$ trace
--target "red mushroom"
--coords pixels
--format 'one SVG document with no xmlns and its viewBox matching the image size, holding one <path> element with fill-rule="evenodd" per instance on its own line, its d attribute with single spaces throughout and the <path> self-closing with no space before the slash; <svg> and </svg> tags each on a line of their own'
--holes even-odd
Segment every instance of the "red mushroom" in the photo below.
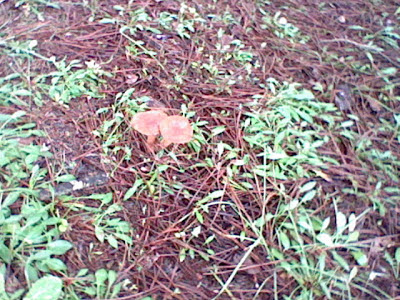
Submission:
<svg viewBox="0 0 400 300">
<path fill-rule="evenodd" d="M 152 111 L 142 112 L 136 114 L 132 119 L 130 123 L 133 128 L 139 132 L 143 134 L 148 136 L 147 138 L 147 142 L 150 146 L 153 145 L 156 139 L 160 132 L 160 124 L 164 119 L 168 117 L 164 112 L 156 110 Z"/>
<path fill-rule="evenodd" d="M 163 119 L 160 124 L 160 131 L 163 138 L 162 147 L 166 147 L 172 143 L 176 143 L 180 144 L 189 142 L 193 136 L 193 129 L 188 119 L 182 116 L 170 116 Z"/>
</svg>

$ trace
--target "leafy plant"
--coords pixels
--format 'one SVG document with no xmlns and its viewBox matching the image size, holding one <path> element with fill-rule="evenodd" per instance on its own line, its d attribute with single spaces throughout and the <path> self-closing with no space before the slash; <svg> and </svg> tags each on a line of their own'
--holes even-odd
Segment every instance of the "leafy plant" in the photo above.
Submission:
<svg viewBox="0 0 400 300">
<path fill-rule="evenodd" d="M 55 257 L 64 254 L 71 248 L 73 244 L 59 238 L 61 234 L 60 227 L 64 222 L 62 218 L 50 216 L 55 207 L 53 203 L 45 204 L 38 200 L 38 186 L 42 184 L 47 171 L 39 167 L 37 162 L 40 158 L 47 157 L 51 155 L 46 148 L 38 145 L 29 145 L 21 144 L 19 140 L 42 135 L 40 131 L 34 129 L 35 124 L 29 123 L 24 123 L 22 118 L 26 112 L 18 111 L 11 115 L 0 115 L 0 165 L 1 169 L 0 202 L 0 259 L 6 267 L 23 268 L 26 281 L 29 283 L 37 281 L 44 274 L 54 271 L 60 272 L 66 270 L 66 266 L 63 261 Z M 38 289 L 47 278 L 40 281 L 32 287 L 32 291 L 27 299 L 31 299 Z M 11 207 L 17 202 L 21 202 L 19 211 Z M 27 182 L 27 186 L 21 186 L 19 182 Z M 3 273 L 3 281 L 5 278 L 5 273 Z M 6 296 L 13 298 L 12 294 Z"/>
<path fill-rule="evenodd" d="M 58 300 L 62 293 L 62 286 L 63 284 L 61 279 L 57 277 L 53 276 L 45 276 L 36 281 L 28 292 L 24 299 L 25 300 Z"/>
<path fill-rule="evenodd" d="M 264 15 L 263 19 L 264 23 L 260 26 L 265 29 L 269 28 L 273 31 L 276 36 L 283 39 L 285 38 L 294 43 L 299 43 L 304 44 L 308 42 L 310 38 L 308 35 L 303 35 L 298 27 L 291 23 L 284 17 L 281 16 L 281 12 L 277 12 L 273 17 L 267 12 L 260 8 L 260 12 Z"/>
<path fill-rule="evenodd" d="M 74 211 L 83 210 L 91 213 L 93 218 L 92 222 L 94 226 L 94 232 L 98 240 L 102 243 L 106 241 L 114 248 L 118 249 L 118 240 L 122 241 L 129 245 L 132 245 L 132 237 L 131 235 L 132 229 L 129 223 L 120 219 L 115 217 L 116 213 L 122 210 L 122 205 L 114 204 L 109 205 L 112 200 L 112 193 L 107 193 L 105 194 L 93 194 L 88 196 L 76 197 L 66 196 L 62 197 L 64 206 Z M 90 207 L 84 206 L 78 201 L 81 199 L 91 199 L 100 201 L 100 207 Z"/>
<path fill-rule="evenodd" d="M 127 291 L 134 293 L 137 291 L 138 287 L 131 283 L 130 279 L 120 280 L 119 281 L 117 271 L 105 269 L 100 269 L 93 273 L 86 269 L 80 269 L 73 278 L 74 279 L 71 285 L 67 287 L 64 298 L 70 300 L 78 300 L 89 297 L 94 299 L 116 299 L 121 291 Z"/>
<path fill-rule="evenodd" d="M 199 14 L 196 9 L 196 8 L 188 6 L 186 3 L 181 3 L 179 14 L 172 14 L 168 12 L 160 12 L 159 22 L 162 27 L 171 31 L 176 31 L 178 35 L 182 38 L 189 39 L 191 38 L 191 33 L 194 33 L 196 30 L 196 26 L 206 22 Z M 176 25 L 172 24 L 176 23 Z"/>
<path fill-rule="evenodd" d="M 127 245 L 132 245 L 131 228 L 129 223 L 118 218 L 110 218 L 114 213 L 122 210 L 121 206 L 114 204 L 105 209 L 104 213 L 96 215 L 94 224 L 95 228 L 95 233 L 100 242 L 104 242 L 106 240 L 113 247 L 117 249 L 118 247 L 118 240 L 123 240 Z"/>
<path fill-rule="evenodd" d="M 63 104 L 67 104 L 74 98 L 85 96 L 92 98 L 99 98 L 103 97 L 102 93 L 99 91 L 99 87 L 105 82 L 102 78 L 104 76 L 111 76 L 111 74 L 101 69 L 100 65 L 93 61 L 86 62 L 86 69 L 78 60 L 74 60 L 66 64 L 66 61 L 54 62 L 57 70 L 48 74 L 38 76 L 34 79 L 36 84 L 43 92 L 48 94 L 51 99 Z"/>
<path fill-rule="evenodd" d="M 329 137 L 321 134 L 324 129 L 315 122 L 316 117 L 329 124 L 332 120 L 330 114 L 336 110 L 332 104 L 323 103 L 316 100 L 310 91 L 298 88 L 297 84 L 285 84 L 276 86 L 276 82 L 272 78 L 273 95 L 269 101 L 267 109 L 261 109 L 250 113 L 246 113 L 247 117 L 243 123 L 245 135 L 244 139 L 261 159 L 259 164 L 253 169 L 257 175 L 281 179 L 309 177 L 322 168 L 326 168 L 328 162 L 338 164 L 335 160 L 320 155 L 317 149 L 329 141 Z"/>
<path fill-rule="evenodd" d="M 101 269 L 97 270 L 94 274 L 89 274 L 88 269 L 81 269 L 75 277 L 77 279 L 74 284 L 77 290 L 89 296 L 94 297 L 97 299 L 113 299 L 117 297 L 123 287 L 123 283 L 121 282 L 117 283 L 117 273 L 112 270 Z"/>
<path fill-rule="evenodd" d="M 18 8 L 23 7 L 27 14 L 28 13 L 32 12 L 40 21 L 45 21 L 44 16 L 42 11 L 44 7 L 50 7 L 56 9 L 60 9 L 60 5 L 56 2 L 45 0 L 17 0 L 19 1 L 15 1 L 15 8 Z"/>
<path fill-rule="evenodd" d="M 24 72 L 12 68 L 10 73 L 0 79 L 0 102 L 4 105 L 9 105 L 13 104 L 21 106 L 31 106 L 32 101 L 38 105 L 42 105 L 42 97 L 40 93 L 36 93 L 28 83 L 32 80 L 31 76 L 35 75 L 29 70 L 30 63 L 33 59 L 38 58 L 48 61 L 50 60 L 37 53 L 35 49 L 37 46 L 37 41 L 35 40 L 17 41 L 12 38 L 7 38 L 9 39 L 0 40 L 0 53 L 9 58 L 14 60 L 20 64 L 29 66 Z"/>
<path fill-rule="evenodd" d="M 28 99 L 35 97 L 35 96 L 26 86 L 20 74 L 14 73 L 0 79 L 0 100 L 4 105 L 8 105 L 13 104 L 21 106 L 29 106 L 29 101 L 25 101 Z M 36 103 L 37 98 L 34 98 Z M 38 100 L 37 103 L 41 103 Z"/>
</svg>

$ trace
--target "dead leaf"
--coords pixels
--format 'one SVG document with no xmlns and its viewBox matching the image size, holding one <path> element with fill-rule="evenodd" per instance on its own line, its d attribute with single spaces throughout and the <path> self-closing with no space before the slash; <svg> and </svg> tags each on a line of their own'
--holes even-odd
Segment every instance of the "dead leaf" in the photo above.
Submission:
<svg viewBox="0 0 400 300">
<path fill-rule="evenodd" d="M 136 83 L 139 78 L 140 77 L 134 74 L 130 74 L 126 76 L 128 77 L 127 78 L 126 83 L 128 84 L 132 84 Z"/>
<path fill-rule="evenodd" d="M 344 85 L 339 85 L 336 90 L 335 101 L 336 105 L 338 106 L 341 111 L 351 111 L 354 101 L 351 89 L 348 85 L 342 84 Z"/>
<path fill-rule="evenodd" d="M 330 176 L 323 172 L 318 170 L 314 170 L 315 174 L 320 177 L 324 179 L 328 182 L 332 182 L 332 180 Z"/>
<path fill-rule="evenodd" d="M 367 100 L 371 108 L 374 112 L 378 112 L 382 111 L 382 106 L 379 101 L 375 100 L 376 99 L 370 98 L 368 96 Z"/>
</svg>

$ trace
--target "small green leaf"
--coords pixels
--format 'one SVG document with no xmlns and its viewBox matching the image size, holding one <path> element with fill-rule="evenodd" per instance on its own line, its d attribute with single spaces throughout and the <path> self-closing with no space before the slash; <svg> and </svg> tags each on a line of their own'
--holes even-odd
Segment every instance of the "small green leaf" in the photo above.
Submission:
<svg viewBox="0 0 400 300">
<path fill-rule="evenodd" d="M 210 255 L 215 255 L 215 251 L 211 249 L 206 249 L 206 252 Z"/>
<path fill-rule="evenodd" d="M 204 243 L 204 245 L 206 245 L 210 243 L 215 239 L 215 235 L 213 234 L 214 235 L 209 236 Z"/>
<path fill-rule="evenodd" d="M 324 272 L 326 265 L 326 254 L 324 253 L 322 253 L 318 258 L 319 271 L 322 273 Z"/>
<path fill-rule="evenodd" d="M 317 182 L 315 181 L 311 181 L 309 182 L 308 182 L 299 189 L 300 193 L 303 193 L 311 190 L 316 186 Z"/>
<path fill-rule="evenodd" d="M 309 123 L 313 123 L 313 119 L 312 116 L 311 116 L 303 111 L 299 109 L 296 110 L 296 111 L 300 117 L 304 120 Z"/>
<path fill-rule="evenodd" d="M 359 232 L 358 231 L 355 231 L 351 232 L 348 236 L 347 241 L 348 243 L 358 241 L 359 236 Z"/>
<path fill-rule="evenodd" d="M 312 227 L 312 221 L 311 224 L 310 224 L 308 219 L 303 218 L 298 220 L 297 224 L 303 228 L 311 232 L 315 231 L 315 228 Z"/>
<path fill-rule="evenodd" d="M 339 210 L 336 215 L 336 223 L 337 231 L 339 234 L 342 233 L 347 223 L 347 219 L 345 215 L 341 212 Z"/>
<path fill-rule="evenodd" d="M 265 224 L 265 218 L 262 216 L 253 221 L 254 226 L 259 227 L 257 228 L 262 228 Z"/>
<path fill-rule="evenodd" d="M 182 262 L 185 260 L 186 256 L 186 249 L 182 248 L 180 251 L 179 256 L 179 261 Z"/>
<path fill-rule="evenodd" d="M 113 8 L 114 9 L 119 11 L 123 11 L 126 9 L 122 6 L 118 5 L 114 5 Z"/>
<path fill-rule="evenodd" d="M 354 121 L 350 120 L 346 121 L 345 121 L 340 124 L 340 126 L 344 128 L 353 126 L 354 125 Z"/>
<path fill-rule="evenodd" d="M 222 155 L 224 151 L 224 143 L 220 142 L 219 144 L 218 142 L 217 148 L 217 152 L 219 156 L 223 156 Z"/>
<path fill-rule="evenodd" d="M 289 156 L 285 153 L 270 153 L 265 155 L 266 158 L 272 160 L 277 160 L 285 158 L 286 158 Z"/>
<path fill-rule="evenodd" d="M 274 248 L 273 249 L 272 247 L 271 252 L 272 257 L 273 255 L 272 260 L 278 259 L 276 260 L 284 260 L 285 258 L 283 254 L 278 249 Z"/>
<path fill-rule="evenodd" d="M 113 285 L 117 278 L 117 273 L 113 270 L 109 270 L 108 275 L 108 285 L 109 287 Z"/>
<path fill-rule="evenodd" d="M 296 199 L 293 200 L 289 203 L 287 207 L 289 209 L 287 210 L 292 210 L 297 208 L 299 204 L 299 201 Z"/>
<path fill-rule="evenodd" d="M 213 137 L 224 132 L 226 130 L 226 126 L 217 126 L 213 128 L 211 133 L 211 137 Z"/>
<path fill-rule="evenodd" d="M 111 193 L 106 193 L 104 194 L 94 194 L 87 197 L 87 198 L 96 200 L 100 200 L 102 203 L 103 204 L 107 204 L 111 202 L 112 200 L 113 194 Z"/>
<path fill-rule="evenodd" d="M 84 293 L 90 296 L 95 296 L 96 294 L 96 289 L 93 287 L 85 287 L 83 290 Z"/>
<path fill-rule="evenodd" d="M 287 250 L 289 247 L 290 249 L 290 240 L 287 234 L 282 231 L 279 234 L 279 239 L 284 249 Z"/>
<path fill-rule="evenodd" d="M 400 264 L 400 248 L 397 248 L 395 252 L 395 258 L 398 264 Z"/>
<path fill-rule="evenodd" d="M 61 182 L 68 182 L 72 181 L 76 179 L 74 175 L 70 174 L 67 174 L 59 176 L 55 179 L 57 183 Z"/>
<path fill-rule="evenodd" d="M 35 281 L 38 280 L 39 276 L 38 277 L 38 272 L 31 264 L 27 263 L 25 266 L 25 274 L 27 275 L 27 279 L 31 281 Z"/>
<path fill-rule="evenodd" d="M 323 231 L 328 228 L 328 227 L 330 224 L 330 217 L 328 217 L 322 222 L 321 229 L 319 230 Z"/>
<path fill-rule="evenodd" d="M 223 190 L 219 190 L 215 191 L 211 193 L 206 197 L 212 199 L 221 198 L 225 193 L 225 191 Z"/>
<path fill-rule="evenodd" d="M 169 165 L 159 165 L 157 168 L 157 170 L 161 173 L 165 171 L 169 168 Z"/>
<path fill-rule="evenodd" d="M 316 191 L 314 190 L 312 190 L 308 192 L 302 197 L 301 202 L 307 202 L 311 200 L 315 197 L 316 193 Z"/>
<path fill-rule="evenodd" d="M 61 296 L 62 288 L 62 281 L 60 278 L 53 276 L 46 276 L 36 281 L 32 286 L 28 293 L 24 298 L 24 300 L 57 300 Z"/>
<path fill-rule="evenodd" d="M 125 201 L 132 197 L 136 192 L 139 187 L 143 184 L 143 180 L 141 179 L 137 179 L 134 183 L 132 187 L 129 189 L 128 190 L 124 196 L 124 198 L 123 200 Z"/>
<path fill-rule="evenodd" d="M 17 119 L 20 118 L 25 115 L 26 115 L 26 112 L 21 110 L 19 111 L 17 111 L 11 115 L 12 120 L 13 119 Z"/>
<path fill-rule="evenodd" d="M 206 261 L 210 261 L 210 259 L 208 255 L 202 252 L 199 252 L 200 257 Z"/>
<path fill-rule="evenodd" d="M 47 245 L 47 249 L 53 253 L 51 254 L 58 255 L 62 255 L 64 254 L 74 246 L 69 242 L 65 240 L 58 240 L 56 241 L 51 242 Z"/>
<path fill-rule="evenodd" d="M 204 222 L 204 218 L 202 214 L 197 210 L 195 211 L 195 215 L 197 219 L 199 222 L 199 223 L 203 224 Z"/>
<path fill-rule="evenodd" d="M 365 253 L 361 251 L 353 251 L 352 254 L 354 258 L 360 266 L 367 266 L 368 264 L 368 259 Z"/>
<path fill-rule="evenodd" d="M 392 76 L 396 74 L 397 73 L 397 69 L 394 67 L 388 67 L 390 68 L 386 68 L 379 71 L 384 75 L 387 75 Z"/>
<path fill-rule="evenodd" d="M 11 93 L 15 96 L 30 96 L 33 94 L 29 91 L 24 89 L 21 89 L 19 90 L 14 91 Z"/>
<path fill-rule="evenodd" d="M 192 235 L 195 237 L 198 237 L 201 232 L 201 226 L 199 226 L 195 227 L 192 231 Z"/>
<path fill-rule="evenodd" d="M 352 25 L 348 26 L 348 29 L 357 30 L 365 31 L 366 29 L 363 27 L 359 25 Z"/>
<path fill-rule="evenodd" d="M 89 270 L 86 268 L 79 270 L 76 276 L 77 277 L 82 277 L 87 275 Z"/>
<path fill-rule="evenodd" d="M 348 223 L 348 228 L 349 232 L 353 232 L 355 230 L 356 224 L 356 217 L 354 213 L 351 213 L 349 217 Z"/>
<path fill-rule="evenodd" d="M 108 277 L 108 273 L 107 270 L 103 269 L 100 269 L 95 272 L 96 284 L 98 286 L 103 286 Z"/>
<path fill-rule="evenodd" d="M 50 270 L 59 271 L 64 271 L 68 268 L 67 267 L 63 261 L 59 259 L 54 258 L 50 258 L 44 261 L 43 262 Z"/>
<path fill-rule="evenodd" d="M 350 272 L 348 280 L 349 283 L 353 278 L 355 278 L 358 272 L 358 269 L 355 265 L 355 268 L 354 266 Z"/>
<path fill-rule="evenodd" d="M 17 201 L 21 193 L 19 192 L 12 192 L 8 194 L 1 205 L 3 207 L 7 207 L 11 205 Z"/>
<path fill-rule="evenodd" d="M 52 252 L 48 250 L 39 250 L 39 251 L 32 255 L 31 255 L 30 259 L 35 260 L 44 260 L 49 258 L 52 254 Z"/>
<path fill-rule="evenodd" d="M 98 240 L 102 243 L 104 242 L 105 234 L 104 230 L 101 228 L 97 226 L 95 226 L 95 234 Z"/>
<path fill-rule="evenodd" d="M 335 261 L 347 271 L 350 271 L 350 267 L 346 260 L 335 251 L 332 251 L 332 255 Z"/>
<path fill-rule="evenodd" d="M 319 282 L 319 286 L 320 285 L 322 289 L 325 294 L 326 299 L 332 299 L 330 288 L 329 289 L 325 281 L 320 280 Z"/>
<path fill-rule="evenodd" d="M 318 241 L 319 241 L 325 245 L 329 247 L 332 247 L 334 244 L 332 238 L 329 234 L 325 233 L 320 233 L 317 237 Z"/>
<path fill-rule="evenodd" d="M 0 242 L 0 258 L 7 264 L 11 263 L 12 258 L 12 254 L 9 248 L 5 246 L 3 242 L 1 240 Z"/>
<path fill-rule="evenodd" d="M 107 235 L 106 239 L 111 246 L 116 249 L 118 249 L 118 242 L 116 238 L 112 235 Z"/>
</svg>

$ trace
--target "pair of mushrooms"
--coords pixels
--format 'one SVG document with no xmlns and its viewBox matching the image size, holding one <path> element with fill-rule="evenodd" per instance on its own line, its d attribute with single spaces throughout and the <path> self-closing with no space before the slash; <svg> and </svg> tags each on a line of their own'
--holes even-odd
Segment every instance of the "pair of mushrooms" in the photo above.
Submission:
<svg viewBox="0 0 400 300">
<path fill-rule="evenodd" d="M 182 116 L 172 115 L 174 116 L 169 116 L 163 112 L 158 110 L 152 110 L 150 111 L 137 113 L 132 119 L 130 123 L 133 128 L 139 132 L 147 136 L 147 142 L 151 149 L 160 133 L 163 138 L 161 145 L 164 148 L 168 146 L 172 143 L 176 143 L 180 144 L 189 142 L 193 136 L 193 129 L 188 119 Z"/>
</svg>

